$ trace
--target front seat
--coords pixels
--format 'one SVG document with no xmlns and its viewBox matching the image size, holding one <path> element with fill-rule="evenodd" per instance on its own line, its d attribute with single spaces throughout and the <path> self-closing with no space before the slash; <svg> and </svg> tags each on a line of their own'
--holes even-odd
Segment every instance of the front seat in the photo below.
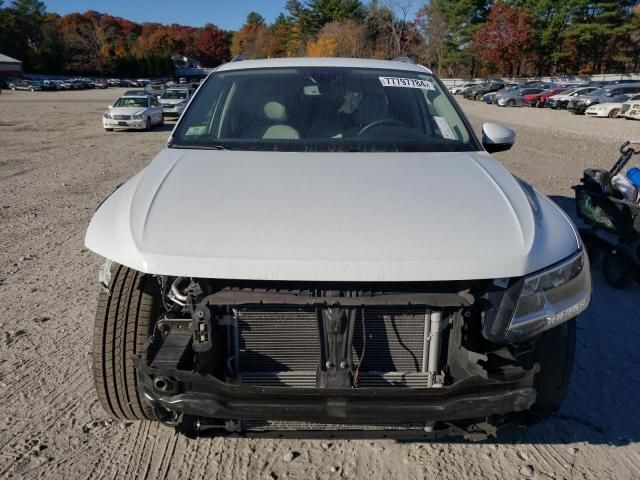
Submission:
<svg viewBox="0 0 640 480">
<path fill-rule="evenodd" d="M 274 101 L 269 101 L 264 107 L 264 113 L 268 120 L 274 124 L 268 127 L 262 136 L 263 139 L 280 140 L 296 140 L 301 138 L 297 130 L 290 126 L 285 124 L 287 117 L 286 108 L 281 103 Z"/>
</svg>

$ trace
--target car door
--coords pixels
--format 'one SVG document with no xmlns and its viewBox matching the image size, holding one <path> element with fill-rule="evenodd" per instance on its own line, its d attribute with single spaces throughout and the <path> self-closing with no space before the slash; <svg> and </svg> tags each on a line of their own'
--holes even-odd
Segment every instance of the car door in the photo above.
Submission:
<svg viewBox="0 0 640 480">
<path fill-rule="evenodd" d="M 149 98 L 151 113 L 152 111 L 152 118 L 154 119 L 156 123 L 161 123 L 162 119 L 163 112 L 162 111 L 162 107 L 156 97 L 151 97 Z"/>
</svg>

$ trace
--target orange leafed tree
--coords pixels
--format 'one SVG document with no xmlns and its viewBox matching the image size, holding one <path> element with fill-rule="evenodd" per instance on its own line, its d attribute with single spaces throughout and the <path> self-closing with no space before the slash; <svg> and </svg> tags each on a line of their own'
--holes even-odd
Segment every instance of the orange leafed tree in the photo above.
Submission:
<svg viewBox="0 0 640 480">
<path fill-rule="evenodd" d="M 312 57 L 331 57 L 335 56 L 337 51 L 338 45 L 336 40 L 332 37 L 328 35 L 320 34 L 316 40 L 310 42 L 307 46 L 307 54 Z"/>
<path fill-rule="evenodd" d="M 528 9 L 513 7 L 499 0 L 492 6 L 486 22 L 475 34 L 473 38 L 473 49 L 480 60 L 486 63 L 485 68 L 489 70 L 494 69 L 501 73 L 516 77 L 524 73 L 524 69 L 532 48 L 533 30 L 534 20 Z"/>
</svg>

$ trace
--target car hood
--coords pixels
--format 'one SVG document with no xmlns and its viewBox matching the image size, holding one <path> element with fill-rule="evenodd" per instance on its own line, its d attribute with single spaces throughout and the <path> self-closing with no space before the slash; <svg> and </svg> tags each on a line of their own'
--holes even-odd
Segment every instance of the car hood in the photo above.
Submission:
<svg viewBox="0 0 640 480">
<path fill-rule="evenodd" d="M 159 101 L 161 104 L 174 105 L 186 102 L 188 100 L 186 99 L 164 99 L 160 98 Z"/>
<path fill-rule="evenodd" d="M 620 108 L 622 107 L 622 103 L 620 102 L 607 102 L 603 103 L 599 103 L 596 105 L 593 106 L 595 107 L 616 108 Z"/>
<path fill-rule="evenodd" d="M 180 150 L 166 148 L 142 171 L 113 193 L 96 212 L 87 231 L 86 246 L 102 256 L 147 273 L 195 277 L 276 280 L 355 281 L 434 281 L 513 277 L 539 270 L 576 252 L 579 240 L 571 223 L 556 205 L 530 188 L 526 189 L 487 153 L 289 153 Z"/>
<path fill-rule="evenodd" d="M 142 113 L 147 109 L 142 107 L 113 107 L 106 112 L 112 115 L 133 115 Z"/>
</svg>

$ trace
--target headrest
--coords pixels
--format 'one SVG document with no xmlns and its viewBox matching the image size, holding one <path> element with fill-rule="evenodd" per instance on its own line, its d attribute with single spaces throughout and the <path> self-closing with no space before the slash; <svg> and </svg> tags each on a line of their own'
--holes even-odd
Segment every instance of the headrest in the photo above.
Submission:
<svg viewBox="0 0 640 480">
<path fill-rule="evenodd" d="M 286 122 L 286 111 L 285 107 L 281 103 L 274 101 L 269 101 L 264 107 L 264 113 L 268 119 L 274 122 Z"/>
</svg>

